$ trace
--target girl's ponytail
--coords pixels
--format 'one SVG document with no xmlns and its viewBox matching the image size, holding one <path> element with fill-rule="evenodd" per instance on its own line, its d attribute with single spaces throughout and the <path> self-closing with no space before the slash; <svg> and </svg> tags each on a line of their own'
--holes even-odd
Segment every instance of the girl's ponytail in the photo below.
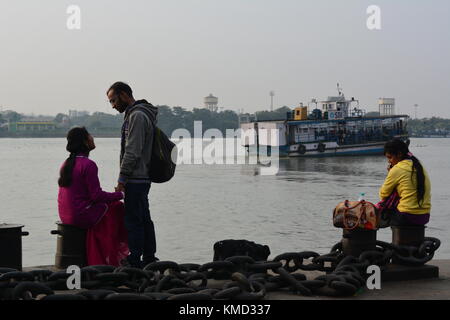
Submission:
<svg viewBox="0 0 450 320">
<path fill-rule="evenodd" d="M 75 153 L 71 153 L 69 157 L 65 162 L 60 172 L 60 177 L 58 180 L 58 185 L 61 187 L 67 187 L 71 185 L 72 179 L 72 172 L 75 165 L 76 155 Z"/>
</svg>

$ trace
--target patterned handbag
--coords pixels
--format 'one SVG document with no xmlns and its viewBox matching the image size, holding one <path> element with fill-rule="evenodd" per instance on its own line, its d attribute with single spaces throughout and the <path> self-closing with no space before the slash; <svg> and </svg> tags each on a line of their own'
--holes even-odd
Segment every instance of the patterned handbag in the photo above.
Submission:
<svg viewBox="0 0 450 320">
<path fill-rule="evenodd" d="M 358 228 L 370 230 L 376 230 L 378 223 L 378 217 L 377 210 L 374 204 L 371 203 L 364 200 L 360 201 L 350 201 L 346 200 L 337 205 L 333 212 L 333 224 L 335 227 L 342 228 L 348 230 L 352 230 Z"/>
</svg>

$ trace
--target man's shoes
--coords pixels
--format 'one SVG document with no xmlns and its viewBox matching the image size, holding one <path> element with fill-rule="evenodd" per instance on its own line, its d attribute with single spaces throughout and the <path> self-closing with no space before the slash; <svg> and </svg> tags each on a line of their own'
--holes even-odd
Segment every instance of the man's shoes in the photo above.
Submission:
<svg viewBox="0 0 450 320">
<path fill-rule="evenodd" d="M 129 267 L 131 266 L 127 259 L 128 258 L 126 258 L 122 259 L 119 263 L 121 268 L 122 267 Z"/>
<path fill-rule="evenodd" d="M 120 266 L 123 267 L 142 268 L 140 267 L 142 266 L 138 263 L 131 261 L 130 260 L 128 256 L 120 261 Z"/>
<path fill-rule="evenodd" d="M 155 257 L 151 257 L 153 258 L 147 258 L 143 259 L 142 264 L 142 268 L 143 268 L 149 264 L 152 263 L 159 261 L 159 259 Z"/>
<path fill-rule="evenodd" d="M 129 258 L 131 257 L 129 256 L 120 261 L 120 266 L 123 267 L 143 268 L 149 264 L 152 263 L 159 261 L 159 259 L 155 257 L 150 258 L 146 258 L 142 261 L 138 262 L 136 262 Z"/>
</svg>

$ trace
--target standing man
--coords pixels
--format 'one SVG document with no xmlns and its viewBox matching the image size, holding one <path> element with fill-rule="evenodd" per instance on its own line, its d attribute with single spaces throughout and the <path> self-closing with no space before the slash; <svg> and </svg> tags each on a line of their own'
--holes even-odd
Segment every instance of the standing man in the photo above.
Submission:
<svg viewBox="0 0 450 320">
<path fill-rule="evenodd" d="M 125 225 L 128 232 L 128 241 L 130 254 L 122 264 L 140 268 L 159 259 L 155 258 L 156 242 L 154 226 L 150 216 L 148 196 L 151 184 L 149 173 L 154 131 L 158 109 L 145 100 L 135 100 L 130 86 L 122 82 L 116 82 L 108 89 L 107 94 L 110 104 L 120 113 L 125 113 L 124 121 L 121 132 L 120 173 L 116 191 L 125 191 Z"/>
</svg>

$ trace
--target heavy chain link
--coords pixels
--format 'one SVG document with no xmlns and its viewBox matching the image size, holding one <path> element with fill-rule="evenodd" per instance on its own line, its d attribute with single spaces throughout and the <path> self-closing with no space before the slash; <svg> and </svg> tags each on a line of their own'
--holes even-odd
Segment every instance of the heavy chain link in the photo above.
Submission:
<svg viewBox="0 0 450 320">
<path fill-rule="evenodd" d="M 54 294 L 55 290 L 67 290 L 67 278 L 71 275 L 63 271 L 37 270 L 22 272 L 9 268 L 0 268 L 0 300 L 128 300 L 222 300 L 226 299 L 241 300 L 259 300 L 264 298 L 267 292 L 288 290 L 293 293 L 306 296 L 321 295 L 337 297 L 355 295 L 365 286 L 367 278 L 366 270 L 369 265 L 376 265 L 382 268 L 393 260 L 407 265 L 418 266 L 430 261 L 441 244 L 439 239 L 428 237 L 418 246 L 400 246 L 377 240 L 375 250 L 365 251 L 358 257 L 343 254 L 341 242 L 336 243 L 327 254 L 320 255 L 314 251 L 289 252 L 278 255 L 271 261 L 256 261 L 248 256 L 234 256 L 221 261 L 215 261 L 204 264 L 178 264 L 172 261 L 160 261 L 149 264 L 142 269 L 126 267 L 100 266 L 89 266 L 81 269 L 81 287 L 84 291 L 73 294 Z M 306 276 L 298 271 L 318 271 L 326 273 L 308 281 Z M 208 284 L 210 279 L 227 280 L 221 288 L 209 288 Z"/>
</svg>

